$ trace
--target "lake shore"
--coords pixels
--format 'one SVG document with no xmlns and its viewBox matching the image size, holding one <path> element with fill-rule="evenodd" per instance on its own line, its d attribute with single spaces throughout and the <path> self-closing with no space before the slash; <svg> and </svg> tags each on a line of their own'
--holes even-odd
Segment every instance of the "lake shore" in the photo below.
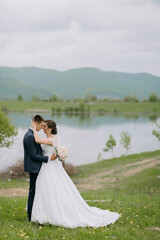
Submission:
<svg viewBox="0 0 160 240">
<path fill-rule="evenodd" d="M 91 104 L 87 103 L 78 103 L 65 101 L 61 102 L 57 102 L 31 101 L 14 101 L 16 100 L 10 101 L 4 101 L 0 100 L 0 106 L 3 111 L 19 111 L 24 112 L 22 111 L 33 112 L 49 112 L 58 113 L 65 112 L 66 114 L 70 113 L 71 114 L 76 114 L 85 113 L 87 114 L 91 112 L 95 113 L 108 114 L 106 113 L 111 114 L 111 113 L 116 114 L 142 114 L 151 115 L 155 114 L 156 115 L 160 115 L 160 102 L 106 102 L 100 101 L 102 102 L 96 102 Z"/>
<path fill-rule="evenodd" d="M 97 162 L 83 165 L 75 167 L 76 171 L 76 175 L 71 177 L 74 182 L 78 185 L 81 184 L 81 180 L 86 182 L 87 184 L 80 190 L 84 192 L 87 188 L 88 180 L 94 178 L 95 182 L 91 181 L 90 184 L 94 186 L 94 188 L 98 189 L 100 188 L 93 185 L 98 183 L 96 183 L 96 182 L 99 177 L 103 179 L 105 179 L 104 177 L 106 176 L 106 180 L 105 182 L 110 183 L 114 181 L 110 181 L 112 175 L 112 179 L 116 180 L 117 176 L 121 179 L 134 175 L 139 172 L 141 172 L 145 169 L 154 167 L 158 165 L 159 167 L 160 165 L 160 150 L 156 150 L 158 151 L 146 152 L 145 152 L 137 154 L 123 155 L 124 156 L 109 159 L 105 159 Z M 3 171 L 0 175 L 0 189 L 3 188 L 8 188 L 24 186 L 28 186 L 28 174 L 23 174 L 23 163 L 21 163 L 19 168 L 18 166 L 17 169 L 20 173 L 21 175 L 16 178 L 16 175 L 10 176 L 10 181 L 8 181 L 8 180 L 9 172 L 7 176 L 3 174 Z M 104 182 L 102 182 L 101 187 L 103 190 L 103 184 Z M 90 189 L 92 189 L 93 190 L 91 185 Z M 16 167 L 15 170 L 13 171 L 16 171 Z M 107 179 L 110 178 L 110 180 Z"/>
</svg>

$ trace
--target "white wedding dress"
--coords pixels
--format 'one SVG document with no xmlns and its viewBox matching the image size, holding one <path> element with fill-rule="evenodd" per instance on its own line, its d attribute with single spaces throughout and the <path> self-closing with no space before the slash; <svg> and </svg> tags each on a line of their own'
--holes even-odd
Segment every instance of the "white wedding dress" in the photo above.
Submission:
<svg viewBox="0 0 160 240">
<path fill-rule="evenodd" d="M 106 210 L 102 210 L 95 207 L 90 207 L 85 201 L 82 197 L 74 184 L 64 169 L 61 162 L 57 159 L 47 163 L 43 163 L 36 182 L 36 191 L 32 211 L 31 222 L 37 222 L 41 224 L 50 224 L 69 228 L 84 227 L 96 227 L 105 226 L 115 222 L 120 216 L 120 214 Z M 47 145 L 41 145 L 45 155 L 51 155 L 55 149 L 54 147 Z M 55 147 L 55 141 L 54 144 Z"/>
</svg>

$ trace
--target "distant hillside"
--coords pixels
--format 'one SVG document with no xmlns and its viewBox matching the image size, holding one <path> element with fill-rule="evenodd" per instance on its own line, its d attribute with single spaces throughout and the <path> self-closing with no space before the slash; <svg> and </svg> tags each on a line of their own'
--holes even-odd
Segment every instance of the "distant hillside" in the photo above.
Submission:
<svg viewBox="0 0 160 240">
<path fill-rule="evenodd" d="M 49 91 L 37 88 L 30 85 L 28 85 L 24 83 L 18 79 L 9 77 L 1 77 L 0 75 L 0 99 L 16 99 L 18 95 L 22 95 L 24 99 L 31 99 L 33 95 L 34 95 L 38 96 L 42 98 L 46 98 L 51 95 Z"/>
<path fill-rule="evenodd" d="M 110 72 L 104 71 L 94 68 L 82 68 L 63 71 L 50 70 L 46 69 L 31 67 L 14 68 L 6 67 L 0 67 L 0 98 L 3 99 L 9 98 L 8 99 L 16 98 L 18 94 L 22 94 L 25 99 L 30 99 L 33 94 L 39 97 L 44 98 L 49 97 L 54 94 L 62 98 L 72 98 L 83 97 L 88 94 L 95 95 L 100 98 L 108 97 L 111 98 L 122 98 L 128 95 L 135 96 L 140 99 L 144 98 L 148 98 L 151 92 L 155 92 L 159 97 L 160 89 L 160 77 L 145 73 L 136 73 L 136 74 L 117 72 Z"/>
</svg>

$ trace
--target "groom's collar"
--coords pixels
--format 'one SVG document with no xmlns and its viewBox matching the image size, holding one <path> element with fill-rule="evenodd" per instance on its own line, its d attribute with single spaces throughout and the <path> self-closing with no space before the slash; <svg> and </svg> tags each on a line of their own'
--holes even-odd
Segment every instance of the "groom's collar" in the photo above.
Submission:
<svg viewBox="0 0 160 240">
<path fill-rule="evenodd" d="M 28 128 L 32 131 L 34 130 L 30 127 Z"/>
</svg>

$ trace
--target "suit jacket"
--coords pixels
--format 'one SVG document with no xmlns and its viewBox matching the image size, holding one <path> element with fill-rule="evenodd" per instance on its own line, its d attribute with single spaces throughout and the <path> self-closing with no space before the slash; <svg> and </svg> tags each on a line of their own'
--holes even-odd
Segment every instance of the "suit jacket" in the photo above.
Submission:
<svg viewBox="0 0 160 240">
<path fill-rule="evenodd" d="M 33 132 L 30 128 L 26 133 L 23 140 L 24 152 L 24 170 L 25 172 L 34 173 L 39 173 L 42 163 L 43 162 L 47 163 L 48 161 L 48 156 L 42 156 L 42 149 L 40 145 L 36 143 L 34 137 Z"/>
</svg>

